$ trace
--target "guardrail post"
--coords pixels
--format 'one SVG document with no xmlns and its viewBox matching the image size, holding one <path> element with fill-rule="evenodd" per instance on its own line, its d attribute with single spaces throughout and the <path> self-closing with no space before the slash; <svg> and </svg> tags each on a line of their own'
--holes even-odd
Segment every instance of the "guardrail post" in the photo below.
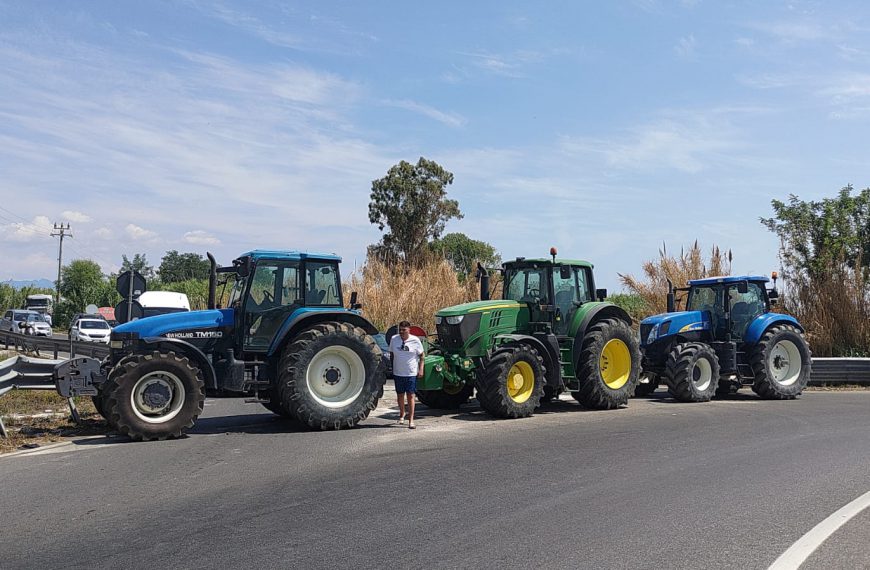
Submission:
<svg viewBox="0 0 870 570">
<path fill-rule="evenodd" d="M 72 418 L 76 424 L 81 424 L 81 418 L 79 413 L 74 402 L 74 399 L 71 397 L 67 398 Z"/>
</svg>

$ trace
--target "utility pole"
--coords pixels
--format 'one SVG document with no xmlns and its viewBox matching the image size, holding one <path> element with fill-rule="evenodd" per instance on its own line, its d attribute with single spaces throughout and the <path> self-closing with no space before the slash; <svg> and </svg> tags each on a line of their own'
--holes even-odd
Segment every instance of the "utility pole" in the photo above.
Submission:
<svg viewBox="0 0 870 570">
<path fill-rule="evenodd" d="M 68 237 L 72 238 L 73 236 L 70 232 L 70 226 L 68 222 L 65 227 L 63 223 L 59 224 L 55 223 L 53 230 L 60 233 L 51 233 L 51 237 L 59 237 L 58 270 L 56 286 L 56 304 L 60 303 L 61 268 L 62 266 L 62 246 L 64 237 Z"/>
</svg>

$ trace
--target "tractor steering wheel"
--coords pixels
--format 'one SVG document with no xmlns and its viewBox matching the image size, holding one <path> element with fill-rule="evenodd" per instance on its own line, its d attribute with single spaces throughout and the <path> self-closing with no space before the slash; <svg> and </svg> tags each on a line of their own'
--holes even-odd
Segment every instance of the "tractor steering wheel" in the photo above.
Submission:
<svg viewBox="0 0 870 570">
<path fill-rule="evenodd" d="M 528 289 L 527 292 L 527 296 L 535 298 L 539 298 L 540 296 L 540 290 L 538 289 Z"/>
</svg>

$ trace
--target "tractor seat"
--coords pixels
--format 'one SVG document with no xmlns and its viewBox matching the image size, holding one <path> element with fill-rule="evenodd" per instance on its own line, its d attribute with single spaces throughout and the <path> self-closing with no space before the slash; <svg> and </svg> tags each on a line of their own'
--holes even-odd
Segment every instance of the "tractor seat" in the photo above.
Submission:
<svg viewBox="0 0 870 570">
<path fill-rule="evenodd" d="M 326 294 L 326 290 L 312 290 L 306 292 L 306 304 L 312 305 L 316 305 L 321 304 Z"/>
</svg>

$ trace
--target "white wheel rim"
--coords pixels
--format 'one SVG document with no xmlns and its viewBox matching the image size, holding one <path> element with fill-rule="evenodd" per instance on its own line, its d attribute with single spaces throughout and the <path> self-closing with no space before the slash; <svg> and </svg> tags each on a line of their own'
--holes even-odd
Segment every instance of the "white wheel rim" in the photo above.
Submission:
<svg viewBox="0 0 870 570">
<path fill-rule="evenodd" d="M 158 424 L 167 422 L 176 416 L 181 411 L 185 398 L 185 389 L 180 379 L 174 374 L 164 371 L 146 373 L 136 382 L 131 393 L 131 402 L 134 413 L 140 420 L 153 424 Z"/>
<path fill-rule="evenodd" d="M 696 361 L 692 371 L 692 382 L 696 389 L 700 391 L 704 391 L 709 388 L 712 381 L 712 367 L 708 359 L 702 357 Z"/>
<path fill-rule="evenodd" d="M 365 367 L 361 358 L 355 351 L 350 348 L 336 345 L 325 348 L 318 352 L 312 359 L 306 371 L 306 380 L 309 391 L 314 399 L 323 406 L 330 408 L 341 408 L 355 401 L 365 386 Z"/>
<path fill-rule="evenodd" d="M 768 356 L 768 370 L 773 381 L 782 386 L 789 386 L 795 383 L 798 379 L 800 375 L 802 367 L 802 358 L 799 350 L 796 344 L 789 340 L 780 340 L 773 347 Z"/>
</svg>

